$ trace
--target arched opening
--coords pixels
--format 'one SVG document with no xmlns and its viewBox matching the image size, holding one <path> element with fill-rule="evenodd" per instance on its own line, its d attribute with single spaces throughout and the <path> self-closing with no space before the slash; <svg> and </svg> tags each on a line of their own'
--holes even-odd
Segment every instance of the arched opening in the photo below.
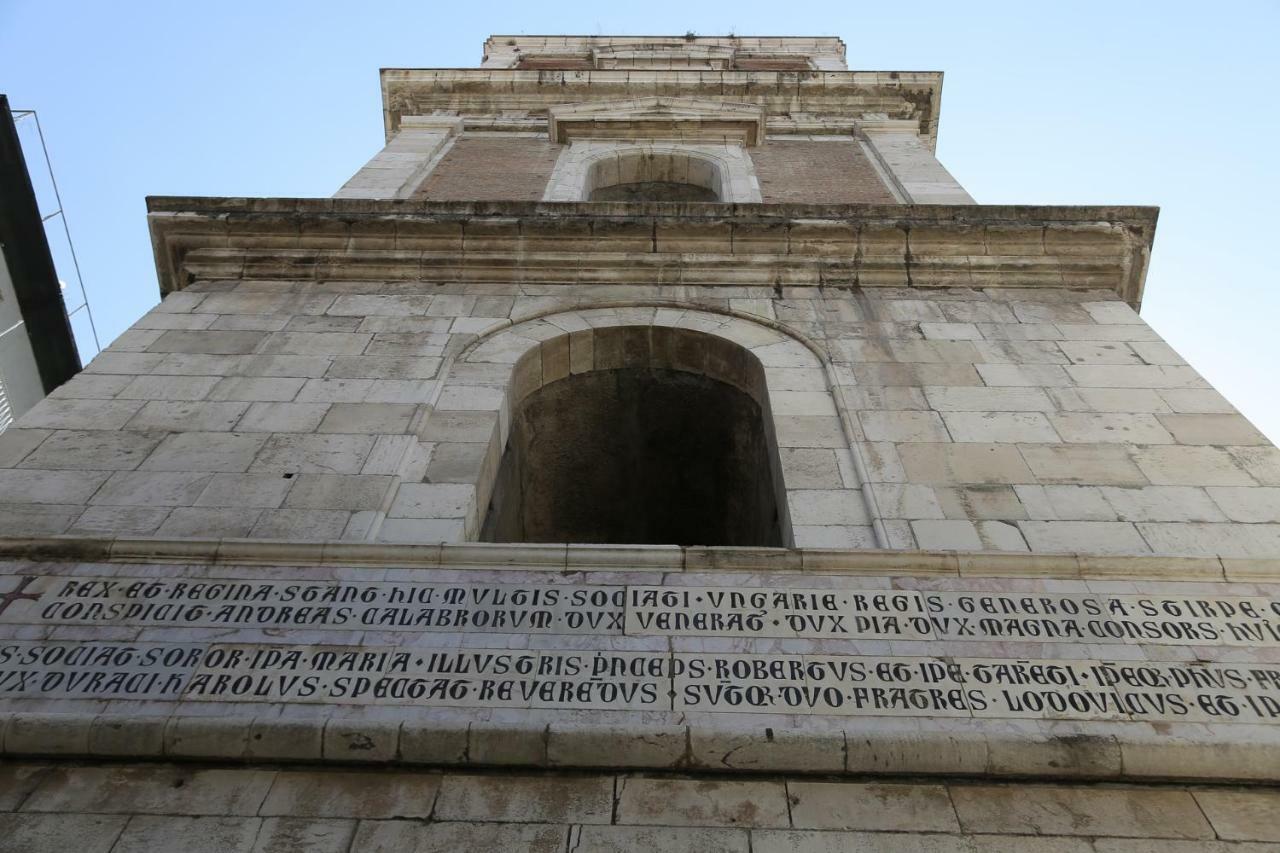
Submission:
<svg viewBox="0 0 1280 853">
<path fill-rule="evenodd" d="M 620 152 L 616 155 L 598 159 L 588 168 L 584 199 L 596 202 L 635 202 L 648 201 L 671 202 L 719 202 L 724 200 L 723 181 L 718 166 L 710 160 L 679 152 L 646 149 Z"/>
<path fill-rule="evenodd" d="M 656 327 L 617 327 L 597 330 L 596 347 L 604 346 L 619 354 L 614 363 L 547 382 L 512 404 L 510 429 L 481 534 L 484 541 L 767 546 L 784 545 L 779 499 L 781 475 L 760 362 L 736 344 L 691 330 Z M 541 347 L 523 358 L 542 359 Z"/>
</svg>

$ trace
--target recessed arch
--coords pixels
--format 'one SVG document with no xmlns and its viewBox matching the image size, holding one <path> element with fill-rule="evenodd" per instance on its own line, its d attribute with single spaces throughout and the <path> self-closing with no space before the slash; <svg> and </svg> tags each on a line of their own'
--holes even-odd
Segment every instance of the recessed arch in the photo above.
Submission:
<svg viewBox="0 0 1280 853">
<path fill-rule="evenodd" d="M 590 162 L 586 172 L 584 201 L 637 201 L 720 202 L 724 200 L 724 178 L 721 165 L 712 158 L 692 152 L 648 147 L 622 150 L 612 157 L 599 157 Z"/>
<path fill-rule="evenodd" d="M 770 321 L 679 307 L 628 304 L 560 312 L 490 330 L 460 352 L 444 374 L 436 394 L 433 412 L 419 432 L 422 440 L 433 452 L 424 482 L 402 484 L 378 536 L 383 541 L 463 541 L 480 539 L 521 402 L 546 386 L 573 375 L 617 368 L 620 363 L 660 370 L 671 352 L 688 352 L 687 373 L 723 382 L 751 396 L 762 412 L 762 429 L 776 449 L 769 462 L 776 499 L 780 545 L 800 547 L 825 540 L 834 525 L 856 547 L 876 547 L 872 522 L 852 465 L 840 464 L 842 482 L 815 489 L 807 485 L 812 457 L 827 453 L 832 461 L 850 452 L 850 436 L 838 409 L 824 361 L 810 345 Z M 759 369 L 752 386 L 743 370 L 754 361 Z"/>
<path fill-rule="evenodd" d="M 757 203 L 763 200 L 751 158 L 740 144 L 704 144 L 666 141 L 634 142 L 600 139 L 573 140 L 560 154 L 543 197 L 545 201 L 589 201 L 600 188 L 647 182 L 664 182 L 685 184 L 715 193 L 716 201 L 728 203 Z"/>
</svg>

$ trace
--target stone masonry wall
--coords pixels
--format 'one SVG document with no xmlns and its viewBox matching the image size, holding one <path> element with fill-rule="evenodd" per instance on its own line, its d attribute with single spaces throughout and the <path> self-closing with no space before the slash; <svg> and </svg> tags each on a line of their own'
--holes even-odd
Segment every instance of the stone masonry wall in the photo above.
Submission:
<svg viewBox="0 0 1280 853">
<path fill-rule="evenodd" d="M 523 136 L 513 137 L 464 135 L 455 142 L 412 197 L 418 199 L 447 200 L 515 200 L 536 201 L 542 198 L 562 146 L 541 138 Z"/>
<path fill-rule="evenodd" d="M 758 177 L 764 202 L 802 202 L 819 204 L 878 203 L 894 204 L 896 200 L 888 190 L 859 145 L 855 141 L 813 140 L 785 140 L 771 139 L 749 150 Z"/>
<path fill-rule="evenodd" d="M 792 507 L 824 507 L 795 540 L 802 547 L 871 547 L 874 516 L 895 548 L 1255 556 L 1280 553 L 1280 453 L 1125 305 L 1107 293 L 1048 289 L 949 289 L 710 288 L 340 282 L 207 281 L 172 295 L 0 438 L 0 529 L 7 533 L 433 540 L 457 536 L 447 498 L 485 466 L 496 411 L 489 410 L 490 390 L 501 391 L 511 364 L 470 365 L 476 387 L 454 401 L 437 402 L 439 371 L 480 332 L 557 311 L 562 325 L 587 322 L 572 312 L 608 300 L 643 306 L 599 309 L 592 324 L 645 325 L 663 301 L 739 315 L 804 337 L 832 360 L 828 373 L 789 368 L 781 350 L 753 349 L 769 373 Z"/>
<path fill-rule="evenodd" d="M 604 774 L 487 775 L 432 772 L 338 771 L 301 768 L 29 763 L 0 767 L 0 851 L 111 853 L 159 850 L 219 853 L 420 853 L 463 850 L 516 850 L 534 853 L 636 853 L 654 850 L 709 853 L 829 853 L 842 850 L 928 850 L 940 853 L 1264 853 L 1280 842 L 1280 793 L 1270 788 L 1151 786 L 827 781 L 767 776 L 747 780 Z"/>
</svg>

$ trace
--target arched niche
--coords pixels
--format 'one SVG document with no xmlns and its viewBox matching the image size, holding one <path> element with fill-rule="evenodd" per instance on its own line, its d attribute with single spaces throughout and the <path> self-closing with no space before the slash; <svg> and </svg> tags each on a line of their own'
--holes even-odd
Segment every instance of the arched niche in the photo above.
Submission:
<svg viewBox="0 0 1280 853">
<path fill-rule="evenodd" d="M 781 546 L 785 493 L 775 481 L 781 477 L 762 364 L 748 350 L 733 342 L 691 329 L 647 326 L 619 326 L 596 331 L 591 369 L 531 381 L 562 347 L 554 338 L 523 354 L 514 371 L 523 381 L 512 389 L 510 428 L 479 538 L 486 541 L 757 546 Z"/>
<path fill-rule="evenodd" d="M 461 352 L 444 373 L 433 402 L 433 410 L 418 434 L 431 451 L 425 478 L 400 484 L 377 536 L 383 542 L 455 542 L 499 537 L 484 529 L 502 481 L 501 469 L 525 402 L 544 388 L 581 374 L 629 369 L 679 372 L 691 395 L 721 393 L 725 384 L 759 408 L 769 446 L 768 463 L 778 518 L 778 537 L 784 546 L 814 546 L 840 536 L 846 547 L 875 547 L 870 514 L 851 466 L 839 461 L 850 453 L 850 434 L 834 400 L 827 365 L 816 347 L 784 329 L 744 316 L 676 306 L 630 304 L 559 312 L 487 330 Z M 827 466 L 821 484 L 814 484 L 813 464 Z M 574 389 L 566 384 L 565 393 L 572 400 Z"/>
<path fill-rule="evenodd" d="M 709 159 L 678 151 L 647 149 L 621 151 L 616 157 L 596 159 L 588 168 L 584 193 L 586 201 L 625 201 L 723 202 L 723 179 L 716 163 Z"/>
</svg>

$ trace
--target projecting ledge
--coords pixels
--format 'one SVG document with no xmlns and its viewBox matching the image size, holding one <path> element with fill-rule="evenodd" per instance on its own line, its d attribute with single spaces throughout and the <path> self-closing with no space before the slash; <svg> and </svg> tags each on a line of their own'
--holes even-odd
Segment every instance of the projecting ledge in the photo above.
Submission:
<svg viewBox="0 0 1280 853">
<path fill-rule="evenodd" d="M 148 199 L 150 226 L 162 293 L 181 289 L 193 280 L 213 278 L 472 281 L 554 284 L 645 284 L 864 287 L 1043 287 L 1110 290 L 1135 307 L 1140 304 L 1157 215 L 1156 208 L 950 205 L 842 205 L 663 203 L 448 202 L 352 199 L 258 199 L 165 197 Z"/>
<path fill-rule="evenodd" d="M 502 570 L 572 572 L 603 571 L 700 572 L 755 572 L 917 577 L 1030 578 L 1265 583 L 1280 582 L 1280 559 L 1262 559 L 1137 555 L 1048 554 L 909 550 L 841 550 L 772 548 L 461 543 L 415 544 L 247 539 L 169 539 L 157 537 L 0 537 L 0 560 L 44 562 L 82 562 L 259 565 L 288 565 L 498 571 Z"/>
<path fill-rule="evenodd" d="M 687 725 L 624 720 L 590 725 L 576 721 L 574 712 L 526 712 L 518 722 L 472 722 L 457 714 L 430 715 L 411 708 L 372 719 L 340 708 L 302 717 L 227 713 L 226 708 L 206 715 L 14 712 L 0 714 L 1 756 L 31 758 L 291 763 L 354 765 L 633 770 L 732 773 L 778 772 L 859 777 L 898 776 L 947 776 L 1131 782 L 1148 781 L 1273 783 L 1280 780 L 1280 741 L 1272 727 L 1183 724 L 1030 722 L 992 725 L 963 720 L 880 717 L 850 721 L 841 726 L 796 727 L 715 720 L 713 715 Z"/>
</svg>

